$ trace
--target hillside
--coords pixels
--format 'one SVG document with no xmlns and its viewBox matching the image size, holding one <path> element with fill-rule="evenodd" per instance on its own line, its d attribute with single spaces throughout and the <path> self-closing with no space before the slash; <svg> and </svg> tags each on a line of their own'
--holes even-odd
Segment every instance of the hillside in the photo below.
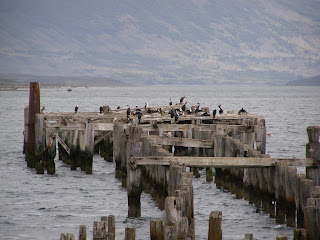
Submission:
<svg viewBox="0 0 320 240">
<path fill-rule="evenodd" d="M 40 82 L 41 86 L 44 87 L 71 86 L 75 87 L 80 86 L 124 86 L 129 84 L 109 78 L 105 77 L 73 77 L 51 76 L 40 76 L 30 75 L 8 74 L 0 74 L 0 89 L 12 89 L 19 88 L 24 87 L 22 88 L 29 87 L 29 82 Z"/>
<path fill-rule="evenodd" d="M 72 0 L 66 1 L 33 0 L 23 1 L 2 0 L 0 6 L 0 72 L 46 76 L 105 76 L 134 84 L 268 84 L 283 85 L 290 80 L 307 78 L 319 74 L 320 64 L 320 0 L 280 0 L 258 1 L 234 0 L 217 1 L 201 0 L 182 0 L 161 1 L 157 0 L 85 1 Z"/>
<path fill-rule="evenodd" d="M 305 79 L 299 80 L 291 81 L 286 84 L 288 86 L 320 86 L 320 75 L 317 76 Z"/>
</svg>

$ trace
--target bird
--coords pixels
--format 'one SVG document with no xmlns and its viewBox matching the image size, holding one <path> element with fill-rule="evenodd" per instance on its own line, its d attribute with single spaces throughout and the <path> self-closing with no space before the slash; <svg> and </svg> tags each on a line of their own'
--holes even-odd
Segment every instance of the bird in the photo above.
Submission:
<svg viewBox="0 0 320 240">
<path fill-rule="evenodd" d="M 103 111 L 103 107 L 101 105 L 99 109 L 100 111 L 101 114 Z"/>
<path fill-rule="evenodd" d="M 186 106 L 187 102 L 185 103 L 184 104 L 181 108 L 183 112 L 184 111 L 186 110 Z"/>
<path fill-rule="evenodd" d="M 130 106 L 128 104 L 127 107 L 128 105 L 127 112 L 127 116 L 128 118 L 131 112 Z"/>
<path fill-rule="evenodd" d="M 180 103 L 183 103 L 185 96 L 184 96 L 180 98 Z"/>
<path fill-rule="evenodd" d="M 139 123 L 140 123 L 142 116 L 142 112 L 140 111 L 137 112 Z"/>
<path fill-rule="evenodd" d="M 145 105 L 144 109 L 145 107 L 145 111 L 148 107 L 148 103 L 146 101 Z"/>
<path fill-rule="evenodd" d="M 213 117 L 214 118 L 215 118 L 216 112 L 217 112 L 215 108 L 212 113 Z"/>
<path fill-rule="evenodd" d="M 75 112 L 76 114 L 78 110 L 78 106 L 76 106 L 75 108 Z"/>
<path fill-rule="evenodd" d="M 238 113 L 239 115 L 243 113 L 246 113 L 246 110 L 242 109 L 244 108 L 241 108 Z"/>
<path fill-rule="evenodd" d="M 118 106 L 117 109 L 120 109 L 120 106 Z"/>
<path fill-rule="evenodd" d="M 130 123 L 131 121 L 130 117 L 128 115 L 126 123 Z"/>
<path fill-rule="evenodd" d="M 176 110 L 175 117 L 175 122 L 177 122 L 179 118 L 178 110 L 177 112 Z"/>
<path fill-rule="evenodd" d="M 44 106 L 41 108 L 41 112 L 44 112 L 45 108 L 45 106 Z"/>
<path fill-rule="evenodd" d="M 198 103 L 198 105 L 195 110 L 196 115 L 199 111 L 200 113 L 200 103 Z"/>
<path fill-rule="evenodd" d="M 174 112 L 172 108 L 170 108 L 170 115 L 172 119 L 174 116 Z"/>
<path fill-rule="evenodd" d="M 207 112 L 205 112 L 201 115 L 204 116 L 209 116 L 211 115 Z"/>
<path fill-rule="evenodd" d="M 171 107 L 173 103 L 170 97 L 169 101 L 170 99 L 169 104 Z"/>
<path fill-rule="evenodd" d="M 223 108 L 222 110 L 221 105 L 218 106 L 220 110 L 219 109 L 219 114 L 223 114 Z"/>
</svg>

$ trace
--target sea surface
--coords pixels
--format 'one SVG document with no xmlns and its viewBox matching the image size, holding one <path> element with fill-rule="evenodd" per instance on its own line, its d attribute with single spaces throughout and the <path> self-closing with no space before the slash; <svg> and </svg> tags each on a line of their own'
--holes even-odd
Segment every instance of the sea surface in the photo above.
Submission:
<svg viewBox="0 0 320 240">
<path fill-rule="evenodd" d="M 116 220 L 116 239 L 124 239 L 125 226 L 133 226 L 137 228 L 137 239 L 149 239 L 149 224 L 150 220 L 164 217 L 164 212 L 158 209 L 156 204 L 148 194 L 143 193 L 141 197 L 142 217 L 136 219 L 127 217 L 127 194 L 120 181 L 115 178 L 115 164 L 106 162 L 98 156 L 94 156 L 92 176 L 79 170 L 71 171 L 69 167 L 56 158 L 56 175 L 36 175 L 35 170 L 27 167 L 23 153 L 24 107 L 29 104 L 29 89 L 21 89 L 17 91 L 0 91 L 0 239 L 59 239 L 61 233 L 73 233 L 77 239 L 80 224 L 86 224 L 88 239 L 92 239 L 93 222 L 100 220 L 101 216 L 114 215 Z M 146 102 L 151 106 L 167 105 L 170 98 L 176 103 L 184 95 L 188 107 L 199 103 L 203 106 L 209 106 L 211 111 L 221 103 L 223 111 L 244 109 L 251 113 L 259 114 L 265 117 L 267 129 L 267 152 L 271 157 L 292 158 L 305 158 L 305 145 L 308 141 L 306 127 L 313 125 L 320 126 L 320 87 L 222 86 L 136 86 L 132 87 L 101 87 L 75 88 L 69 93 L 66 88 L 41 88 L 41 106 L 45 106 L 46 112 L 72 112 L 77 104 L 79 111 L 98 112 L 100 105 L 109 105 L 113 110 L 118 106 L 127 109 L 127 105 L 143 107 Z M 256 207 L 228 192 L 215 186 L 214 182 L 209 183 L 205 181 L 205 174 L 201 171 L 201 177 L 193 180 L 194 192 L 194 207 L 196 227 L 196 239 L 207 239 L 209 213 L 219 209 L 223 215 L 222 227 L 224 240 L 242 239 L 245 233 L 254 233 L 254 239 L 275 239 L 277 235 L 286 235 L 291 239 L 293 230 L 285 225 L 278 225 L 268 214 L 256 211 Z"/>
</svg>

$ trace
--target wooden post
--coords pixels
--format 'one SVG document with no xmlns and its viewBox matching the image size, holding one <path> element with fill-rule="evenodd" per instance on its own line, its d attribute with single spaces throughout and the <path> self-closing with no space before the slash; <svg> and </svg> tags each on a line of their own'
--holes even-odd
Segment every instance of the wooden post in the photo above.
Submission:
<svg viewBox="0 0 320 240">
<path fill-rule="evenodd" d="M 79 232 L 79 240 L 86 240 L 87 236 L 86 231 L 86 225 L 80 225 Z"/>
<path fill-rule="evenodd" d="M 126 227 L 125 232 L 125 240 L 135 240 L 136 234 L 136 228 L 132 227 Z"/>
<path fill-rule="evenodd" d="M 27 145 L 26 158 L 28 167 L 34 168 L 38 164 L 40 159 L 36 156 L 35 141 L 35 118 L 36 114 L 40 113 L 40 86 L 39 82 L 30 82 L 29 104 L 28 121 L 27 126 L 28 124 L 28 128 L 27 135 L 28 133 L 27 141 Z"/>
<path fill-rule="evenodd" d="M 249 233 L 251 234 L 245 234 L 245 238 L 243 239 L 248 240 L 253 240 L 253 234 Z"/>
<path fill-rule="evenodd" d="M 308 239 L 306 237 L 306 233 L 305 229 L 294 229 L 293 233 L 294 232 L 293 240 L 304 240 Z"/>
<path fill-rule="evenodd" d="M 220 211 L 215 211 L 211 212 L 209 220 L 209 229 L 208 240 L 221 240 L 222 238 L 222 229 L 221 225 L 222 221 L 222 212 Z"/>
<path fill-rule="evenodd" d="M 288 240 L 287 236 L 276 236 L 276 240 Z"/>
<path fill-rule="evenodd" d="M 151 220 L 150 223 L 150 239 L 153 240 L 163 240 L 164 238 L 164 225 L 163 220 Z"/>
<path fill-rule="evenodd" d="M 66 234 L 61 234 L 60 236 L 60 240 L 75 240 L 75 238 L 73 234 L 68 233 Z"/>
<path fill-rule="evenodd" d="M 107 240 L 115 240 L 115 217 L 113 215 L 109 215 L 108 218 L 108 233 L 109 239 Z"/>
<path fill-rule="evenodd" d="M 29 110 L 29 106 L 26 106 L 24 110 L 24 137 L 23 153 L 24 154 L 26 154 L 27 150 L 28 133 L 28 120 Z"/>
<path fill-rule="evenodd" d="M 106 227 L 105 222 L 95 221 L 94 220 L 93 231 L 93 240 L 98 240 L 105 239 L 106 235 Z"/>
<path fill-rule="evenodd" d="M 128 205 L 128 217 L 140 217 L 141 215 L 141 201 L 140 201 L 142 189 L 141 178 L 141 168 L 139 167 L 134 168 L 136 169 L 132 169 L 130 165 L 128 163 L 127 172 L 127 185 Z"/>
<path fill-rule="evenodd" d="M 207 167 L 206 170 L 206 181 L 208 182 L 212 182 L 213 181 L 213 177 L 212 168 Z"/>
</svg>

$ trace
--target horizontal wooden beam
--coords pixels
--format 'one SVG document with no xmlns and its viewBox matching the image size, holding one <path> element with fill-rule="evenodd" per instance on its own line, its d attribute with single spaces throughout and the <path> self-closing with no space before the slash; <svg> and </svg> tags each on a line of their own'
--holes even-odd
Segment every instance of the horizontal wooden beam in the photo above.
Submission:
<svg viewBox="0 0 320 240">
<path fill-rule="evenodd" d="M 113 133 L 110 131 L 107 132 L 100 136 L 94 141 L 94 145 L 98 144 L 98 143 L 104 139 L 111 134 Z"/>
<path fill-rule="evenodd" d="M 192 139 L 187 138 L 169 137 L 163 136 L 149 135 L 148 138 L 153 138 L 156 143 L 160 145 L 178 146 L 183 147 L 187 147 L 206 148 L 213 148 L 213 141 L 206 140 Z"/>
<path fill-rule="evenodd" d="M 171 163 L 184 166 L 195 167 L 204 167 L 227 168 L 250 168 L 267 167 L 271 167 L 275 166 L 276 162 L 286 161 L 289 166 L 300 166 L 303 161 L 305 166 L 314 166 L 315 162 L 311 159 L 296 160 L 294 159 L 286 159 L 264 158 L 238 157 L 186 157 L 188 156 L 180 157 L 154 157 L 133 157 L 128 160 L 132 168 L 133 167 L 147 165 L 158 165 L 169 166 Z"/>
</svg>

